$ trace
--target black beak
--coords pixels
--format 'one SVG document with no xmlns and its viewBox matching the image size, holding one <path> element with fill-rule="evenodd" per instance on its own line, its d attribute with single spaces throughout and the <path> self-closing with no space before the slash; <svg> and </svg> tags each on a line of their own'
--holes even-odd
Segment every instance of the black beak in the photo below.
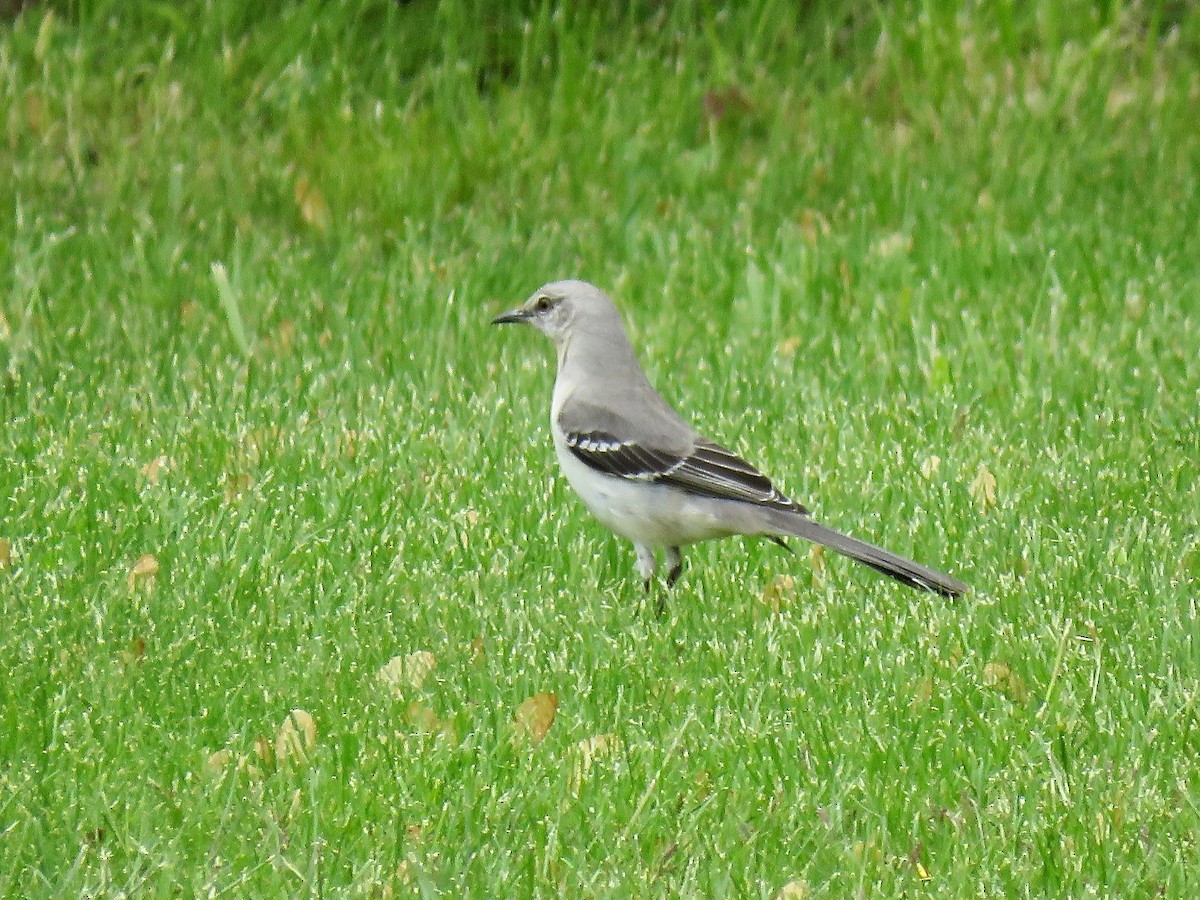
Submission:
<svg viewBox="0 0 1200 900">
<path fill-rule="evenodd" d="M 520 323 L 526 321 L 529 317 L 529 312 L 522 308 L 516 308 L 505 312 L 495 317 L 492 321 L 493 325 Z"/>
</svg>

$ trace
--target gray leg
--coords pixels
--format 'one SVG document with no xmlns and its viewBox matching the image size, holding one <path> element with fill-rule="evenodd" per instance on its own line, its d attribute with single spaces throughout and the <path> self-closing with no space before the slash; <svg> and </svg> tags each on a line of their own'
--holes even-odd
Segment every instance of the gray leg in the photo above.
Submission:
<svg viewBox="0 0 1200 900">
<path fill-rule="evenodd" d="M 682 562 L 681 549 L 676 546 L 667 548 L 664 558 L 664 565 L 668 568 L 667 583 L 668 586 L 673 586 L 679 578 L 682 572 Z"/>
<path fill-rule="evenodd" d="M 637 557 L 637 570 L 643 581 L 645 589 L 648 593 L 651 586 L 651 581 L 657 569 L 657 561 L 652 549 L 643 545 L 635 545 Z"/>
</svg>

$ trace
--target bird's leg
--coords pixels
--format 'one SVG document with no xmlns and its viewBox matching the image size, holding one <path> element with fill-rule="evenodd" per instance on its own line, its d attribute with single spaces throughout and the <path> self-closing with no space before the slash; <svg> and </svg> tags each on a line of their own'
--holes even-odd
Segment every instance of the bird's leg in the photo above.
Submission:
<svg viewBox="0 0 1200 900">
<path fill-rule="evenodd" d="M 682 573 L 682 558 L 679 546 L 671 546 L 666 549 L 664 556 L 664 564 L 667 568 L 666 589 L 660 592 L 656 605 L 656 614 L 659 619 L 663 618 L 665 611 L 667 589 L 673 586 Z"/>
<path fill-rule="evenodd" d="M 664 565 L 668 568 L 667 583 L 668 587 L 673 586 L 682 574 L 682 557 L 680 548 L 677 546 L 667 547 L 664 558 Z"/>
<path fill-rule="evenodd" d="M 648 594 L 651 588 L 652 579 L 657 569 L 657 561 L 653 550 L 645 545 L 635 544 L 637 559 L 637 571 L 643 580 L 644 588 Z"/>
</svg>

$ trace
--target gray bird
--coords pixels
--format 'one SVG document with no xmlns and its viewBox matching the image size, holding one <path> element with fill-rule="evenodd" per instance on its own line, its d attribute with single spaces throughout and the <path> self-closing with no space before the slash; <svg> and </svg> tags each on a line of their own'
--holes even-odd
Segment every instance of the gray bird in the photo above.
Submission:
<svg viewBox="0 0 1200 900">
<path fill-rule="evenodd" d="M 648 381 L 631 346 L 617 308 L 603 291 L 586 281 L 566 280 L 543 285 L 521 306 L 493 318 L 493 324 L 524 323 L 534 326 L 555 344 L 559 364 L 551 404 L 551 427 L 558 462 L 566 478 L 594 516 L 610 530 L 634 543 L 639 573 L 648 590 L 658 566 L 656 552 L 662 549 L 670 586 L 682 572 L 681 546 L 736 535 L 764 536 L 786 547 L 784 537 L 795 536 L 823 545 L 910 586 L 953 598 L 969 589 L 959 580 L 814 522 L 807 509 L 778 491 L 767 477 L 728 449 L 704 437 L 681 418 Z"/>
</svg>

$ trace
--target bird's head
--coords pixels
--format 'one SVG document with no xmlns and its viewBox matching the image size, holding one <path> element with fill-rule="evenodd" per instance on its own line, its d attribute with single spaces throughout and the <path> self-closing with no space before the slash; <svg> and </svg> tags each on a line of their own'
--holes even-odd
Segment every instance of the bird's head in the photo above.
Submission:
<svg viewBox="0 0 1200 900">
<path fill-rule="evenodd" d="M 521 306 L 503 313 L 492 320 L 493 324 L 522 323 L 532 325 L 557 344 L 564 344 L 577 331 L 610 328 L 614 326 L 623 334 L 618 313 L 612 302 L 605 293 L 592 284 L 577 280 L 566 280 L 546 284 L 533 293 Z"/>
</svg>

